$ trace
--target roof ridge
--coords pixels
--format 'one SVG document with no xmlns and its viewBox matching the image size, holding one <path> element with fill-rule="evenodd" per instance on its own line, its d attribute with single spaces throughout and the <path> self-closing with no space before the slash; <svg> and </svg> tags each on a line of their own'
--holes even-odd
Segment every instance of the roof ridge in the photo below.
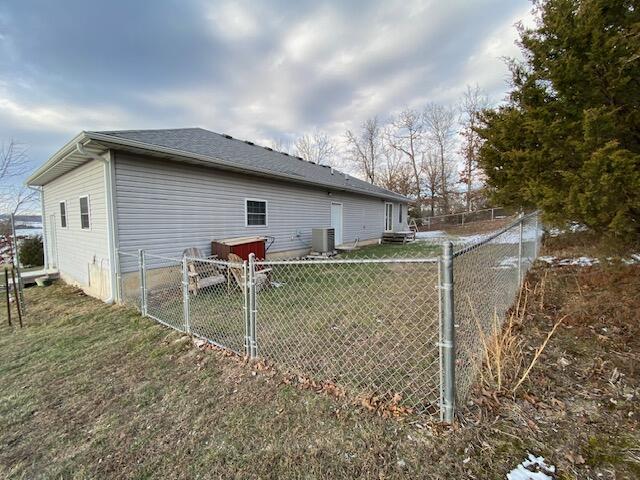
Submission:
<svg viewBox="0 0 640 480">
<path fill-rule="evenodd" d="M 217 133 L 200 127 L 180 127 L 178 128 L 170 128 L 148 129 L 134 129 L 112 130 L 87 130 L 88 133 L 110 134 L 127 133 L 150 132 L 157 132 L 176 131 L 197 130 L 201 130 L 213 133 Z"/>
</svg>

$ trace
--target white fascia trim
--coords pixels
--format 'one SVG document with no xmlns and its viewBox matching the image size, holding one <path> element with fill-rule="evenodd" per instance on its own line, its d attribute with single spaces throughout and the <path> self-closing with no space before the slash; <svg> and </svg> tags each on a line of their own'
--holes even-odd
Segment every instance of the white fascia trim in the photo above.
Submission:
<svg viewBox="0 0 640 480">
<path fill-rule="evenodd" d="M 87 137 L 85 130 L 71 140 L 53 155 L 50 159 L 37 169 L 34 173 L 29 176 L 25 182 L 27 185 L 31 185 L 40 176 L 58 163 L 64 160 L 67 155 L 74 152 L 78 143 L 85 139 Z"/>
</svg>

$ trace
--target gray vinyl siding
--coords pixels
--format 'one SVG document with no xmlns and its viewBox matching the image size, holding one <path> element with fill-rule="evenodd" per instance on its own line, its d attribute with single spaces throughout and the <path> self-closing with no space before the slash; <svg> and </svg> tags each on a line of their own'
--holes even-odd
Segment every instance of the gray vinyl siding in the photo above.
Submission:
<svg viewBox="0 0 640 480">
<path fill-rule="evenodd" d="M 107 218 L 105 200 L 104 168 L 102 163 L 93 160 L 44 185 L 45 231 L 47 238 L 48 253 L 50 264 L 56 264 L 63 279 L 84 287 L 90 287 L 90 269 L 109 269 L 107 230 Z M 89 195 L 90 221 L 90 230 L 82 229 L 80 217 L 80 197 Z M 67 210 L 67 228 L 61 228 L 60 211 L 59 203 L 66 200 Z"/>
<path fill-rule="evenodd" d="M 343 239 L 344 243 L 380 238 L 384 227 L 384 200 L 369 196 L 340 192 L 331 192 L 326 188 L 318 188 L 222 171 L 203 167 L 117 152 L 115 156 L 115 177 L 116 219 L 118 226 L 118 248 L 125 253 L 144 249 L 155 254 L 173 257 L 180 256 L 185 248 L 197 247 L 209 255 L 211 240 L 239 236 L 266 235 L 276 237 L 268 253 L 299 250 L 311 247 L 311 228 L 331 226 L 331 202 L 343 203 Z M 245 202 L 247 198 L 267 201 L 267 227 L 245 226 Z M 122 272 L 135 270 L 134 262 L 123 257 Z"/>
</svg>

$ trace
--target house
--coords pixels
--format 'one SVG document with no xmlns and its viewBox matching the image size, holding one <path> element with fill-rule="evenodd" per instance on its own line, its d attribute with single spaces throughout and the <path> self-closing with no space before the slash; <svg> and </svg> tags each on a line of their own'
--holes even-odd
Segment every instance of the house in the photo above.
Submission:
<svg viewBox="0 0 640 480">
<path fill-rule="evenodd" d="M 63 147 L 29 177 L 26 183 L 41 190 L 47 268 L 56 268 L 64 281 L 81 287 L 89 294 L 108 301 L 118 300 L 117 282 L 137 273 L 135 256 L 123 254 L 143 249 L 161 256 L 179 257 L 186 248 L 197 247 L 209 254 L 212 239 L 257 235 L 271 236 L 274 240 L 267 253 L 268 257 L 288 257 L 306 254 L 311 247 L 311 228 L 334 226 L 337 244 L 358 241 L 362 244 L 377 242 L 385 231 L 407 231 L 407 198 L 325 166 L 309 162 L 294 156 L 199 128 L 82 132 Z"/>
</svg>

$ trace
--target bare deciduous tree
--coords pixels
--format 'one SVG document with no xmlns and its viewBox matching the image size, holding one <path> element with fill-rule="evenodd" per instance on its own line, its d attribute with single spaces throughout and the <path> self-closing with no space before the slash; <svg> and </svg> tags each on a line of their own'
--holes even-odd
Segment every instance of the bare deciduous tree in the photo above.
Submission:
<svg viewBox="0 0 640 480">
<path fill-rule="evenodd" d="M 360 131 L 355 133 L 348 129 L 345 134 L 347 145 L 348 154 L 351 161 L 356 167 L 366 178 L 372 184 L 376 183 L 376 172 L 378 168 L 378 162 L 382 146 L 382 133 L 377 116 L 366 120 L 361 126 Z"/>
<path fill-rule="evenodd" d="M 422 116 L 414 110 L 410 109 L 404 109 L 392 123 L 391 127 L 388 131 L 386 137 L 388 145 L 404 155 L 410 168 L 413 178 L 413 193 L 415 194 L 418 207 L 420 209 L 422 204 L 421 183 L 421 167 L 420 162 L 424 152 L 424 125 Z"/>
<path fill-rule="evenodd" d="M 478 85 L 472 87 L 468 85 L 462 99 L 460 107 L 462 115 L 461 122 L 462 129 L 460 133 L 463 139 L 460 152 L 464 159 L 464 168 L 460 176 L 460 182 L 466 184 L 465 201 L 467 211 L 471 211 L 472 190 L 474 181 L 478 180 L 481 176 L 481 172 L 477 162 L 479 150 L 482 144 L 482 140 L 476 130 L 479 125 L 478 116 L 481 111 L 489 106 L 488 98 L 481 90 Z"/>
<path fill-rule="evenodd" d="M 450 154 L 454 141 L 456 118 L 455 111 L 450 107 L 434 103 L 430 103 L 426 105 L 423 113 L 423 117 L 426 133 L 429 141 L 438 156 L 440 167 L 440 186 L 442 198 L 442 205 L 445 213 L 449 213 L 449 201 L 451 172 L 454 161 Z"/>
<path fill-rule="evenodd" d="M 311 162 L 322 165 L 333 165 L 336 148 L 334 144 L 328 136 L 323 132 L 317 131 L 312 135 L 306 134 L 298 138 L 295 143 L 295 150 L 297 154 L 304 159 Z"/>
<path fill-rule="evenodd" d="M 422 157 L 423 184 L 426 195 L 429 201 L 430 212 L 431 216 L 435 215 L 435 206 L 438 195 L 440 191 L 441 175 L 440 161 L 438 155 L 433 151 L 427 151 Z"/>
<path fill-rule="evenodd" d="M 35 200 L 38 195 L 38 193 L 19 184 L 18 178 L 26 174 L 29 170 L 29 166 L 26 147 L 12 140 L 8 142 L 0 144 L 0 208 L 8 213 L 18 214 L 25 209 L 33 206 Z"/>
<path fill-rule="evenodd" d="M 28 160 L 25 146 L 14 141 L 15 140 L 10 140 L 7 144 L 3 143 L 0 146 L 0 182 L 23 175 L 28 170 Z"/>
<path fill-rule="evenodd" d="M 279 139 L 271 141 L 269 147 L 275 151 L 280 152 L 286 153 L 290 153 L 292 149 L 291 147 L 291 143 L 287 140 L 282 140 L 284 139 L 280 138 Z"/>
<path fill-rule="evenodd" d="M 406 196 L 410 195 L 414 193 L 414 187 L 410 170 L 408 165 L 401 152 L 385 144 L 382 149 L 378 178 L 380 186 L 392 191 L 399 193 Z"/>
<path fill-rule="evenodd" d="M 16 215 L 24 212 L 24 210 L 34 206 L 34 202 L 39 196 L 38 192 L 25 186 L 10 186 L 8 187 L 4 187 L 0 193 L 0 204 L 5 212 Z"/>
</svg>

